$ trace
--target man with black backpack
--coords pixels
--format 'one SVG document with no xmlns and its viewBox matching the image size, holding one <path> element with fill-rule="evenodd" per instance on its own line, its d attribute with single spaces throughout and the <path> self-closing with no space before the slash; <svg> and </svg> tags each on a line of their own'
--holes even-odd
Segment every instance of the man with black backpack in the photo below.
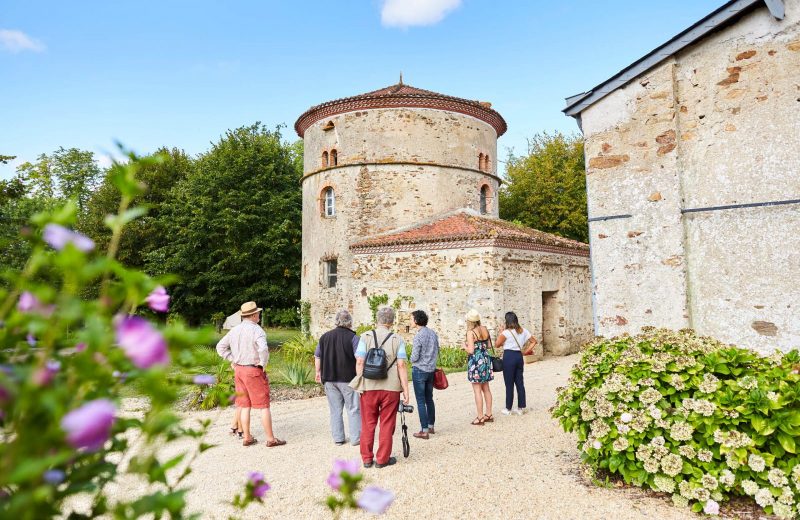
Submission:
<svg viewBox="0 0 800 520">
<path fill-rule="evenodd" d="M 393 439 L 401 392 L 405 406 L 409 404 L 410 398 L 406 365 L 407 356 L 404 342 L 401 337 L 389 331 L 395 319 L 394 309 L 382 306 L 377 313 L 377 328 L 361 335 L 356 354 L 356 376 L 349 385 L 361 394 L 361 431 L 360 448 L 362 460 L 365 468 L 370 468 L 374 465 L 379 468 L 395 464 L 397 459 L 391 456 Z M 379 423 L 380 429 L 377 454 L 373 453 L 375 430 Z"/>
</svg>

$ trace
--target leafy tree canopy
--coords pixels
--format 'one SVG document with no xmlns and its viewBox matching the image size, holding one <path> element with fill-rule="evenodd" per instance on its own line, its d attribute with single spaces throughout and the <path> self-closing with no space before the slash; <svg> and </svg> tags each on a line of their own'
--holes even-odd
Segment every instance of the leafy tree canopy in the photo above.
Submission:
<svg viewBox="0 0 800 520">
<path fill-rule="evenodd" d="M 505 176 L 505 184 L 500 192 L 500 218 L 512 221 L 547 232 L 584 242 L 588 242 L 587 204 L 585 184 L 584 149 L 582 137 L 575 135 L 566 136 L 560 133 L 537 133 L 528 142 L 528 153 L 523 156 L 509 155 Z"/>
<path fill-rule="evenodd" d="M 199 157 L 187 176 L 173 187 L 163 207 L 162 232 L 168 240 L 165 245 L 146 254 L 147 271 L 153 274 L 172 272 L 181 276 L 181 282 L 173 291 L 174 310 L 193 323 L 205 321 L 218 312 L 234 312 L 243 301 L 254 300 L 264 307 L 283 308 L 295 306 L 299 295 L 301 244 L 301 210 L 302 142 L 290 144 L 283 141 L 279 128 L 273 131 L 258 123 L 227 132 L 210 150 Z"/>
</svg>

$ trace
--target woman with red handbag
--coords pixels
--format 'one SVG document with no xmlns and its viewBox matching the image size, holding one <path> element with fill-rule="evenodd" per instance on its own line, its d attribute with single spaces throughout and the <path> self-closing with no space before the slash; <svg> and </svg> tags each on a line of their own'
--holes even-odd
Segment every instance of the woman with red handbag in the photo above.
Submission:
<svg viewBox="0 0 800 520">
<path fill-rule="evenodd" d="M 427 327 L 428 317 L 424 311 L 417 310 L 412 313 L 414 323 L 418 330 L 413 340 L 411 357 L 412 369 L 412 381 L 417 403 L 419 416 L 421 424 L 421 430 L 412 436 L 422 439 L 429 439 L 429 435 L 435 433 L 434 425 L 435 419 L 435 406 L 433 400 L 433 391 L 434 379 L 439 351 L 438 337 L 435 332 Z"/>
</svg>

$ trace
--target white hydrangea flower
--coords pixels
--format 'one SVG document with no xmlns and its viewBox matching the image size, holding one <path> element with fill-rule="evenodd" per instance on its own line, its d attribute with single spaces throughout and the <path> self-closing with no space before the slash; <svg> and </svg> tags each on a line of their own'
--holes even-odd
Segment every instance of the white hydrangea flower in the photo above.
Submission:
<svg viewBox="0 0 800 520">
<path fill-rule="evenodd" d="M 633 419 L 633 415 L 629 412 L 623 412 L 625 413 L 621 414 L 620 419 L 623 423 L 630 423 Z"/>
<path fill-rule="evenodd" d="M 710 462 L 713 458 L 713 454 L 711 451 L 703 449 L 704 450 L 699 450 L 697 454 L 697 458 L 702 462 Z"/>
<path fill-rule="evenodd" d="M 680 455 L 688 459 L 694 459 L 696 455 L 696 451 L 692 446 L 686 445 L 681 445 L 678 449 Z"/>
<path fill-rule="evenodd" d="M 775 402 L 777 402 L 779 398 L 779 396 L 776 392 L 772 391 L 771 391 L 767 393 L 767 397 L 770 401 Z"/>
<path fill-rule="evenodd" d="M 672 493 L 675 489 L 675 481 L 671 478 L 664 475 L 659 474 L 654 477 L 654 485 L 657 491 Z"/>
<path fill-rule="evenodd" d="M 694 400 L 693 410 L 697 413 L 706 417 L 709 417 L 713 415 L 716 408 L 715 404 L 707 400 L 701 399 L 697 400 Z"/>
<path fill-rule="evenodd" d="M 718 483 L 717 479 L 713 476 L 709 474 L 704 474 L 701 479 L 701 483 L 703 487 L 709 490 L 713 490 L 718 487 Z"/>
<path fill-rule="evenodd" d="M 689 505 L 689 499 L 686 498 L 679 494 L 673 494 L 672 499 L 673 505 L 678 508 L 687 508 Z"/>
<path fill-rule="evenodd" d="M 655 383 L 653 379 L 648 377 L 640 380 L 639 383 L 642 386 L 650 387 L 654 386 Z"/>
<path fill-rule="evenodd" d="M 773 504 L 773 512 L 779 519 L 786 520 L 790 520 L 796 517 L 792 507 L 788 505 L 780 503 Z"/>
<path fill-rule="evenodd" d="M 791 505 L 795 503 L 794 495 L 790 487 L 786 486 L 781 489 L 781 494 L 778 501 L 784 504 Z"/>
<path fill-rule="evenodd" d="M 682 459 L 679 455 L 670 453 L 664 457 L 661 461 L 661 466 L 665 474 L 673 477 L 679 474 L 682 470 L 683 463 Z"/>
<path fill-rule="evenodd" d="M 719 380 L 712 374 L 707 373 L 703 375 L 703 380 L 698 387 L 698 388 L 701 393 L 710 394 L 715 392 L 718 388 L 719 384 Z"/>
<path fill-rule="evenodd" d="M 663 418 L 658 418 L 660 419 L 655 419 L 654 422 L 655 426 L 662 429 L 667 429 L 670 427 L 671 423 Z"/>
<path fill-rule="evenodd" d="M 588 410 L 583 410 L 581 413 L 581 419 L 584 421 L 591 421 L 593 420 L 597 417 L 592 409 L 586 409 Z"/>
<path fill-rule="evenodd" d="M 654 405 L 649 407 L 648 411 L 649 413 L 652 418 L 657 420 L 662 418 L 662 411 Z"/>
<path fill-rule="evenodd" d="M 761 488 L 755 493 L 754 497 L 757 504 L 763 508 L 768 506 L 773 505 L 774 501 L 771 491 L 767 488 Z"/>
<path fill-rule="evenodd" d="M 697 488 L 694 493 L 697 500 L 701 502 L 709 501 L 710 497 L 710 491 L 704 488 Z"/>
<path fill-rule="evenodd" d="M 670 383 L 675 389 L 680 391 L 681 390 L 685 389 L 685 384 L 683 380 L 679 374 L 673 374 L 670 379 Z"/>
<path fill-rule="evenodd" d="M 669 433 L 670 437 L 678 441 L 686 441 L 691 440 L 694 431 L 694 427 L 690 424 L 684 421 L 677 421 L 672 424 Z"/>
<path fill-rule="evenodd" d="M 682 497 L 688 500 L 695 498 L 694 490 L 688 481 L 681 480 L 678 485 L 679 492 Z"/>
<path fill-rule="evenodd" d="M 775 487 L 782 487 L 788 484 L 788 480 L 786 476 L 783 471 L 778 468 L 772 468 L 768 473 L 768 479 L 770 483 Z"/>
<path fill-rule="evenodd" d="M 630 427 L 628 425 L 624 424 L 621 424 L 617 426 L 617 428 L 619 433 L 626 434 L 630 431 Z"/>
<path fill-rule="evenodd" d="M 596 440 L 594 442 L 593 440 L 592 447 L 597 450 L 598 450 L 602 448 L 602 445 L 600 441 Z"/>
<path fill-rule="evenodd" d="M 663 447 L 665 444 L 665 440 L 663 436 L 656 436 L 651 440 L 650 444 L 654 446 L 659 446 Z"/>
<path fill-rule="evenodd" d="M 628 448 L 629 444 L 628 439 L 624 437 L 619 437 L 619 438 L 615 440 L 612 446 L 612 448 L 616 451 L 621 452 L 619 451 L 624 451 Z"/>
<path fill-rule="evenodd" d="M 735 453 L 733 452 L 727 452 L 726 455 L 726 463 L 729 468 L 733 470 L 738 469 L 741 465 Z"/>
<path fill-rule="evenodd" d="M 708 515 L 719 515 L 719 504 L 715 501 L 710 499 L 706 503 L 703 508 L 703 512 Z"/>
<path fill-rule="evenodd" d="M 662 399 L 662 395 L 658 390 L 649 387 L 640 393 L 639 398 L 642 403 L 647 406 L 652 405 L 656 403 Z"/>
<path fill-rule="evenodd" d="M 742 488 L 745 493 L 750 496 L 754 496 L 758 492 L 759 488 L 758 484 L 752 480 L 746 479 L 741 482 Z"/>
<path fill-rule="evenodd" d="M 792 478 L 795 484 L 799 489 L 800 487 L 800 464 L 798 464 L 793 467 L 791 474 L 792 474 Z"/>
<path fill-rule="evenodd" d="M 754 454 L 750 454 L 748 460 L 748 465 L 752 470 L 756 472 L 760 472 L 764 470 L 766 465 L 765 460 L 761 456 Z"/>
<path fill-rule="evenodd" d="M 735 483 L 735 474 L 729 470 L 727 468 L 721 472 L 719 479 L 719 483 L 728 488 L 733 487 Z"/>
<path fill-rule="evenodd" d="M 741 388 L 749 390 L 757 387 L 758 383 L 757 379 L 753 376 L 747 375 L 738 380 L 738 384 Z"/>
<path fill-rule="evenodd" d="M 644 466 L 643 466 L 646 472 L 653 474 L 659 472 L 659 463 L 657 459 L 649 459 L 645 461 Z"/>
<path fill-rule="evenodd" d="M 590 435 L 596 439 L 601 439 L 607 435 L 611 430 L 609 426 L 601 419 L 597 419 L 591 422 L 590 429 Z"/>
<path fill-rule="evenodd" d="M 670 453 L 669 449 L 664 446 L 663 446 L 655 445 L 657 446 L 653 446 L 653 455 L 656 459 L 660 460 L 664 457 Z"/>
</svg>

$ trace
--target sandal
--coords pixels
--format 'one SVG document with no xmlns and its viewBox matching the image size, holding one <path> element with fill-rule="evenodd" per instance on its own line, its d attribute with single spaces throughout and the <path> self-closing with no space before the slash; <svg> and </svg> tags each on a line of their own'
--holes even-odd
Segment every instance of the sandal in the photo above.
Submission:
<svg viewBox="0 0 800 520">
<path fill-rule="evenodd" d="M 268 441 L 265 443 L 267 447 L 274 447 L 281 446 L 286 444 L 286 441 L 275 438 L 273 441 Z"/>
<path fill-rule="evenodd" d="M 252 438 L 249 440 L 244 440 L 243 442 L 243 446 L 247 447 L 248 446 L 254 445 L 258 442 L 256 438 Z"/>
<path fill-rule="evenodd" d="M 484 421 L 482 418 L 476 417 L 471 423 L 471 425 L 482 426 L 484 425 Z"/>
<path fill-rule="evenodd" d="M 494 422 L 494 420 L 493 415 L 484 415 L 483 419 L 481 419 L 485 422 Z"/>
<path fill-rule="evenodd" d="M 237 427 L 233 427 L 231 428 L 230 429 L 230 435 L 233 436 L 242 435 L 243 432 L 239 432 L 238 428 Z"/>
</svg>

